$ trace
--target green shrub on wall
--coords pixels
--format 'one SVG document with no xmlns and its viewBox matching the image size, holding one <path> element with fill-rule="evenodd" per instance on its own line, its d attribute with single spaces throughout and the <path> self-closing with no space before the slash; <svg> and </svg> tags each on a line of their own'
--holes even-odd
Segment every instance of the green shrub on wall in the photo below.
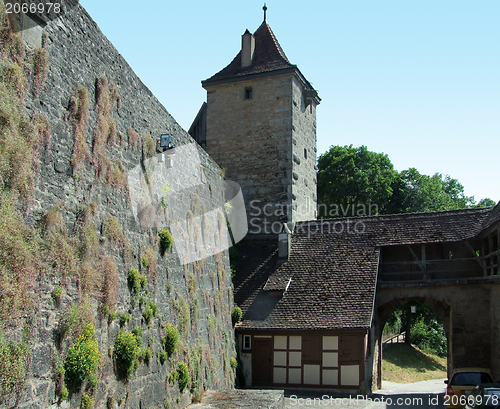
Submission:
<svg viewBox="0 0 500 409">
<path fill-rule="evenodd" d="M 115 341 L 115 346 L 114 350 L 116 359 L 117 369 L 121 372 L 128 378 L 130 378 L 138 365 L 138 358 L 141 351 L 134 333 L 129 332 L 125 329 L 121 329 Z"/>
<path fill-rule="evenodd" d="M 94 402 L 92 396 L 86 394 L 84 395 L 83 395 L 81 404 L 82 408 L 83 409 L 93 409 L 94 407 Z"/>
<path fill-rule="evenodd" d="M 151 319 L 155 317 L 157 313 L 157 307 L 156 303 L 152 302 L 150 302 L 146 307 L 142 314 L 143 316 L 144 321 L 149 324 L 151 320 Z"/>
<path fill-rule="evenodd" d="M 128 313 L 124 312 L 120 315 L 120 326 L 122 327 L 126 324 L 132 320 L 132 318 Z"/>
<path fill-rule="evenodd" d="M 128 283 L 131 290 L 132 291 L 136 294 L 138 294 L 141 290 L 142 289 L 146 287 L 147 283 L 147 278 L 145 275 L 141 275 L 137 269 L 132 267 L 129 271 L 128 276 Z"/>
<path fill-rule="evenodd" d="M 163 254 L 171 248 L 173 244 L 173 238 L 169 230 L 167 229 L 161 229 L 158 234 L 160 239 L 160 245 L 161 253 Z"/>
<path fill-rule="evenodd" d="M 189 384 L 191 380 L 188 367 L 186 363 L 181 361 L 178 365 L 177 370 L 178 380 L 179 386 L 181 393 L 182 393 Z"/>
<path fill-rule="evenodd" d="M 94 324 L 88 323 L 83 332 L 70 347 L 64 363 L 65 374 L 65 378 L 72 387 L 77 388 L 81 386 L 83 382 L 88 381 L 95 386 L 97 379 L 95 373 L 98 367 L 99 361 L 99 349 L 95 335 Z"/>
<path fill-rule="evenodd" d="M 174 327 L 169 323 L 167 323 L 165 331 L 165 335 L 162 339 L 162 343 L 164 348 L 168 355 L 169 356 L 170 356 L 174 353 L 178 346 L 179 334 L 176 328 Z"/>
</svg>

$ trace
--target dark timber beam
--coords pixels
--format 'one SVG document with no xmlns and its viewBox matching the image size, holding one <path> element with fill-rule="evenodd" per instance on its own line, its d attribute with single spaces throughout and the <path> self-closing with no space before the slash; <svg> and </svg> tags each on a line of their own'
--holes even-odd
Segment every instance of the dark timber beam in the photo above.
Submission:
<svg viewBox="0 0 500 409">
<path fill-rule="evenodd" d="M 410 245 L 406 246 L 412 255 L 412 256 L 422 271 L 424 280 L 426 280 L 430 279 L 430 278 L 427 273 L 426 257 L 426 253 L 425 244 L 422 244 L 421 247 L 422 261 L 420 260 Z"/>
<path fill-rule="evenodd" d="M 474 249 L 471 244 L 467 241 L 465 241 L 466 246 L 473 255 L 474 259 L 479 265 L 483 271 L 483 275 L 486 276 L 486 267 L 484 259 L 480 258 L 476 253 Z"/>
</svg>

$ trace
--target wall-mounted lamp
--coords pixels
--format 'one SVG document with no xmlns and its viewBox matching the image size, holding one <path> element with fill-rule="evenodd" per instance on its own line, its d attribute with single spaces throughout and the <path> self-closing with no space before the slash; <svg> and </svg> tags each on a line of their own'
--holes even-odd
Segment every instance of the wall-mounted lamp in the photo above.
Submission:
<svg viewBox="0 0 500 409">
<path fill-rule="evenodd" d="M 411 312 L 412 314 L 416 314 L 417 306 L 415 305 L 411 305 Z"/>
<path fill-rule="evenodd" d="M 171 142 L 171 138 L 169 134 L 162 134 L 160 137 L 160 147 L 163 151 L 174 148 L 174 147 Z"/>
<path fill-rule="evenodd" d="M 166 162 L 166 168 L 173 168 L 173 159 L 172 157 L 175 152 L 175 146 L 171 142 L 171 136 L 168 134 L 162 134 L 160 137 L 158 150 L 161 152 L 158 158 L 159 162 Z M 170 150 L 166 158 L 164 152 Z"/>
</svg>

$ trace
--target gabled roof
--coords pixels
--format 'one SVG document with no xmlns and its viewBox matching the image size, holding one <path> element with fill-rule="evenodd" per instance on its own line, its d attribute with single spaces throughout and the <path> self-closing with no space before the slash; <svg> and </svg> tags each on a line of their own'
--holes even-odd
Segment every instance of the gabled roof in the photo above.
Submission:
<svg viewBox="0 0 500 409">
<path fill-rule="evenodd" d="M 237 327 L 243 329 L 369 329 L 371 324 L 377 278 L 379 250 L 384 246 L 439 242 L 453 242 L 472 239 L 482 231 L 484 224 L 492 215 L 492 208 L 482 209 L 471 209 L 437 212 L 316 220 L 297 223 L 292 238 L 292 248 L 289 261 L 277 268 L 274 260 L 268 257 L 266 263 L 258 263 L 258 251 L 254 248 L 251 257 L 254 263 L 259 265 L 258 272 L 247 260 L 245 269 L 237 271 L 235 290 L 235 301 L 243 310 L 243 320 Z M 282 298 L 270 296 L 271 291 L 284 291 Z"/>
<path fill-rule="evenodd" d="M 230 64 L 214 75 L 206 80 L 202 81 L 203 86 L 215 83 L 222 83 L 237 80 L 241 80 L 250 75 L 263 74 L 275 72 L 288 71 L 292 72 L 297 70 L 297 66 L 290 63 L 269 25 L 264 21 L 254 34 L 255 40 L 255 51 L 254 58 L 251 65 L 246 67 L 241 67 L 241 50 L 235 57 Z"/>
</svg>

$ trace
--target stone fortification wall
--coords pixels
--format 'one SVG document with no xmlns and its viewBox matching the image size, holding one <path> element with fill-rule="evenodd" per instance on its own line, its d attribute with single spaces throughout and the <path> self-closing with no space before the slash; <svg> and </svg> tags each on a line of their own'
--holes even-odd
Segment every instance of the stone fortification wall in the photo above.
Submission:
<svg viewBox="0 0 500 409">
<path fill-rule="evenodd" d="M 4 221 L 23 229 L 9 229 L 3 224 L 0 240 L 1 255 L 0 307 L 3 323 L 0 333 L 0 346 L 13 365 L 0 390 L 0 407 L 57 407 L 78 407 L 93 401 L 95 407 L 183 407 L 192 402 L 190 397 L 207 388 L 228 388 L 233 384 L 234 371 L 230 366 L 235 347 L 230 314 L 233 304 L 229 261 L 225 249 L 224 189 L 220 169 L 177 123 L 141 81 L 79 4 L 63 17 L 48 24 L 41 34 L 42 48 L 34 49 L 12 32 L 2 6 L 0 46 L 2 74 L 1 93 L 0 146 L 6 160 L 2 161 L 0 210 Z M 160 155 L 155 146 L 161 134 L 169 134 L 176 148 Z M 129 361 L 124 355 L 127 340 L 132 341 Z M 173 233 L 174 245 L 168 249 L 168 230 Z M 24 267 L 11 261 L 22 258 Z M 178 342 L 167 334 L 178 333 Z M 89 351 L 78 356 L 78 349 Z M 16 239 L 16 246 L 8 245 Z"/>
</svg>

